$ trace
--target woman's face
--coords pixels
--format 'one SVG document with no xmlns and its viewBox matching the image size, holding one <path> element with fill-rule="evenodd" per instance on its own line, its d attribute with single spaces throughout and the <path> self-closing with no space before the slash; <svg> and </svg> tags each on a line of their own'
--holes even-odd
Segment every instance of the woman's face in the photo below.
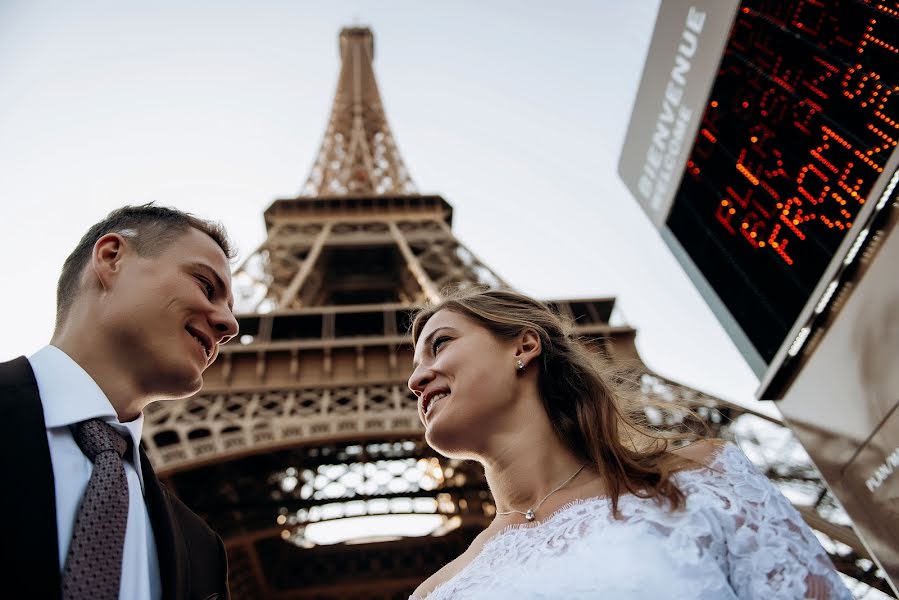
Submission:
<svg viewBox="0 0 899 600">
<path fill-rule="evenodd" d="M 514 407 L 518 381 L 516 370 L 516 342 L 498 339 L 487 329 L 466 316 L 445 309 L 438 312 L 429 319 L 422 330 L 416 345 L 413 362 L 414 370 L 408 381 L 409 388 L 418 396 L 419 416 L 426 429 L 426 440 L 435 449 L 447 456 L 470 457 L 483 449 L 489 433 L 500 431 L 504 416 Z"/>
</svg>

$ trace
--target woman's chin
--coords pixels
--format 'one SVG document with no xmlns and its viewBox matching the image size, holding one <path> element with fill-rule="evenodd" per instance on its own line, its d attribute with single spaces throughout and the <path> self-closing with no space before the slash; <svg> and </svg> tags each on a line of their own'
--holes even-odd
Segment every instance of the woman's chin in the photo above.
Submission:
<svg viewBox="0 0 899 600">
<path fill-rule="evenodd" d="M 475 454 L 472 450 L 475 445 L 471 435 L 473 428 L 469 427 L 450 427 L 443 423 L 436 419 L 428 424 L 425 434 L 425 440 L 429 446 L 440 454 L 448 458 L 463 459 L 471 459 Z"/>
</svg>

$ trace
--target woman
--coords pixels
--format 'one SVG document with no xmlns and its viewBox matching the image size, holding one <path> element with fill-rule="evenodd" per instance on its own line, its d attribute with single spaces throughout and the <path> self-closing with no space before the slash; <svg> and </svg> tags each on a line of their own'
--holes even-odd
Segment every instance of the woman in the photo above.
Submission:
<svg viewBox="0 0 899 600">
<path fill-rule="evenodd" d="M 593 598 L 739 599 L 810 598 L 817 600 L 851 598 L 820 544 L 794 508 L 733 444 L 706 440 L 675 449 L 667 438 L 638 424 L 611 389 L 590 351 L 569 336 L 561 319 L 540 302 L 509 290 L 461 292 L 417 313 L 412 330 L 415 352 L 409 387 L 416 394 L 428 444 L 445 456 L 476 460 L 482 464 L 498 510 L 493 521 L 461 555 L 421 584 L 412 599 Z"/>
</svg>

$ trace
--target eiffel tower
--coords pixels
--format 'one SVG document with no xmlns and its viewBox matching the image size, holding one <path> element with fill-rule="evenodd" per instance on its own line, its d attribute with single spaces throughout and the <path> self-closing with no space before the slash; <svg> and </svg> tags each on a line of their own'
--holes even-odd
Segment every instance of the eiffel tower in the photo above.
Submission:
<svg viewBox="0 0 899 600">
<path fill-rule="evenodd" d="M 240 337 L 225 346 L 205 377 L 204 389 L 187 401 L 155 404 L 147 412 L 143 443 L 164 482 L 222 535 L 228 552 L 232 593 L 235 599 L 404 599 L 427 576 L 463 551 L 496 512 L 479 466 L 438 456 L 424 444 L 414 396 L 405 388 L 413 354 L 407 330 L 414 306 L 441 298 L 441 290 L 451 284 L 508 285 L 452 234 L 452 206 L 440 196 L 418 194 L 386 120 L 372 66 L 375 47 L 370 29 L 354 27 L 339 32 L 341 68 L 332 110 L 320 150 L 299 198 L 275 200 L 264 213 L 268 238 L 235 272 L 235 286 L 241 295 Z M 809 462 L 783 463 L 783 457 L 801 448 L 777 421 L 667 380 L 644 366 L 636 351 L 634 328 L 610 324 L 614 298 L 558 299 L 551 303 L 576 323 L 576 333 L 590 339 L 592 347 L 607 359 L 627 363 L 642 394 L 669 402 L 673 410 L 655 417 L 671 427 L 691 427 L 677 407 L 693 406 L 716 434 L 756 449 L 754 459 L 777 482 L 801 486 L 815 501 L 801 508 L 812 525 L 846 546 L 831 555 L 844 572 L 877 587 L 877 576 L 865 567 L 864 550 L 850 529 L 827 518 L 835 504 Z M 428 524 L 425 535 L 361 534 L 360 519 L 383 520 L 391 516 Z M 332 543 L 321 538 L 323 531 L 339 532 L 341 523 L 356 528 L 356 538 Z"/>
</svg>

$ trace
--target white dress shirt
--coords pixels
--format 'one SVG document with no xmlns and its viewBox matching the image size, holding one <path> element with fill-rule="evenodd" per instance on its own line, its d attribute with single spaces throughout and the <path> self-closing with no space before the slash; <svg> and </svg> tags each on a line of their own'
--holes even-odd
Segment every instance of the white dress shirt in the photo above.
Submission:
<svg viewBox="0 0 899 600">
<path fill-rule="evenodd" d="M 142 431 L 143 415 L 131 422 L 121 423 L 107 397 L 91 377 L 61 349 L 48 345 L 28 358 L 34 372 L 40 393 L 55 483 L 56 512 L 60 570 L 62 574 L 78 509 L 92 472 L 93 464 L 78 447 L 68 427 L 74 423 L 99 417 L 133 440 L 131 457 L 125 456 L 123 461 L 129 488 L 129 503 L 119 600 L 157 600 L 162 597 L 159 568 L 154 536 L 144 497 L 143 484 L 138 448 Z"/>
</svg>

